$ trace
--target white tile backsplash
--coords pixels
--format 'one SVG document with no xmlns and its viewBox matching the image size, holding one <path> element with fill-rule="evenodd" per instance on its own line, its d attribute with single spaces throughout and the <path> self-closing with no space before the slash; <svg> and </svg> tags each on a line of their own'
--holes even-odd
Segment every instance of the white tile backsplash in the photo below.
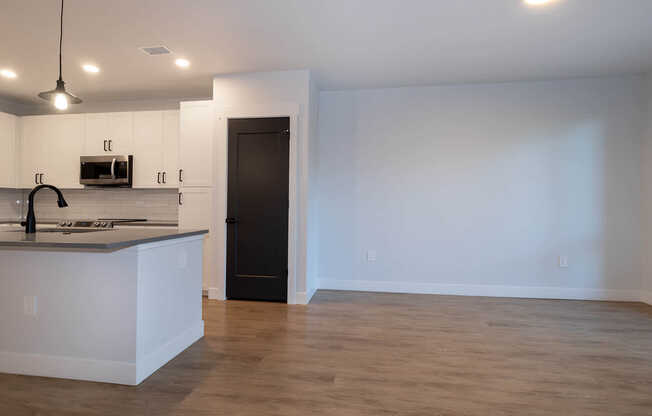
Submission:
<svg viewBox="0 0 652 416">
<path fill-rule="evenodd" d="M 158 190 L 143 190 L 120 188 L 97 188 L 93 189 L 73 190 L 63 190 L 64 197 L 68 203 L 68 208 L 59 208 L 56 203 L 56 194 L 50 190 L 44 189 L 38 192 L 35 205 L 37 219 L 85 219 L 108 218 L 144 218 L 149 220 L 174 221 L 178 219 L 177 193 L 176 189 Z M 24 196 L 26 201 L 29 192 L 25 191 Z"/>
<path fill-rule="evenodd" d="M 21 214 L 22 196 L 22 191 L 18 190 L 4 189 L 0 189 L 0 220 L 9 219 L 19 219 Z"/>
</svg>

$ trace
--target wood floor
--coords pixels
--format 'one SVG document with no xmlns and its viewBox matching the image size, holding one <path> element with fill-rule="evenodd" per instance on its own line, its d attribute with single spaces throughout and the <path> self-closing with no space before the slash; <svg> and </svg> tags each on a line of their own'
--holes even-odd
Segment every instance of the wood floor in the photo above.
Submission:
<svg viewBox="0 0 652 416">
<path fill-rule="evenodd" d="M 9 375 L 0 375 L 0 415 L 340 415 L 594 415 L 652 415 L 652 307 L 641 304 L 360 293 L 320 291 L 308 307 L 269 303 L 205 301 L 206 336 L 137 387 Z"/>
</svg>

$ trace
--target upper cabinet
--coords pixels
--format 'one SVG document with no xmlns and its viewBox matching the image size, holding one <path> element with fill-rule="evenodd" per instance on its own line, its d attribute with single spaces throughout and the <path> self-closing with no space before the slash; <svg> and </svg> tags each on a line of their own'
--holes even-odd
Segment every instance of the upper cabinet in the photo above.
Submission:
<svg viewBox="0 0 652 416">
<path fill-rule="evenodd" d="M 180 146 L 180 114 L 179 110 L 83 114 L 66 114 L 18 117 L 0 113 L 0 187 L 19 188 L 31 188 L 40 184 L 51 184 L 61 188 L 84 188 L 79 183 L 80 156 L 121 155 L 134 155 L 133 188 L 178 188 L 180 175 L 178 158 L 180 147 L 186 157 L 186 172 L 184 177 L 189 179 L 189 186 L 201 186 L 205 183 L 210 183 L 210 148 L 212 129 L 209 124 L 211 113 L 206 104 L 191 107 L 185 124 L 189 130 L 184 146 Z M 201 126 L 192 125 L 196 120 Z"/>
<path fill-rule="evenodd" d="M 0 188 L 14 188 L 18 185 L 16 180 L 18 163 L 16 163 L 18 128 L 18 118 L 12 114 L 0 113 Z"/>
<path fill-rule="evenodd" d="M 126 112 L 122 113 L 107 113 L 85 114 L 85 156 L 110 155 L 126 155 L 133 154 L 134 148 L 134 113 Z"/>
<path fill-rule="evenodd" d="M 179 111 L 145 111 L 134 113 L 134 181 L 133 186 L 137 188 L 177 188 L 177 154 L 179 131 Z"/>
<path fill-rule="evenodd" d="M 180 187 L 208 187 L 212 185 L 212 152 L 213 130 L 213 112 L 212 101 L 196 101 L 194 102 L 181 102 L 180 109 L 179 170 Z"/>
<path fill-rule="evenodd" d="M 48 115 L 46 116 L 30 116 L 21 118 L 22 130 L 20 143 L 21 151 L 21 165 L 19 179 L 19 185 L 23 188 L 31 188 L 40 184 L 49 184 L 62 188 L 81 188 L 79 181 L 79 158 L 84 148 L 84 115 Z"/>
<path fill-rule="evenodd" d="M 163 111 L 163 168 L 166 175 L 164 186 L 170 188 L 177 188 L 179 184 L 178 181 L 178 159 L 180 128 L 180 112 L 177 110 Z"/>
</svg>

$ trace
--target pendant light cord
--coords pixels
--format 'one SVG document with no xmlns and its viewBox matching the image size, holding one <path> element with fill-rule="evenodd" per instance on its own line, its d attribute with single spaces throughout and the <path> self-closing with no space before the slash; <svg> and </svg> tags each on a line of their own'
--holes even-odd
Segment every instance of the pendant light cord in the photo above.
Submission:
<svg viewBox="0 0 652 416">
<path fill-rule="evenodd" d="M 61 0 L 61 4 L 60 23 L 60 32 L 59 53 L 59 80 L 62 81 L 62 47 L 63 25 L 63 18 L 64 4 L 64 0 Z"/>
</svg>

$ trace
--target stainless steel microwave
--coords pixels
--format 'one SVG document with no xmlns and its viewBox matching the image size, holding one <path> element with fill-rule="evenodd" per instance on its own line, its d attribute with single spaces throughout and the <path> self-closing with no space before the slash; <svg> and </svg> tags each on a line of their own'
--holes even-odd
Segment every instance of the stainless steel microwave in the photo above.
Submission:
<svg viewBox="0 0 652 416">
<path fill-rule="evenodd" d="M 114 186 L 131 187 L 133 175 L 133 156 L 119 156 L 80 156 L 80 184 L 84 185 L 105 186 Z"/>
</svg>

